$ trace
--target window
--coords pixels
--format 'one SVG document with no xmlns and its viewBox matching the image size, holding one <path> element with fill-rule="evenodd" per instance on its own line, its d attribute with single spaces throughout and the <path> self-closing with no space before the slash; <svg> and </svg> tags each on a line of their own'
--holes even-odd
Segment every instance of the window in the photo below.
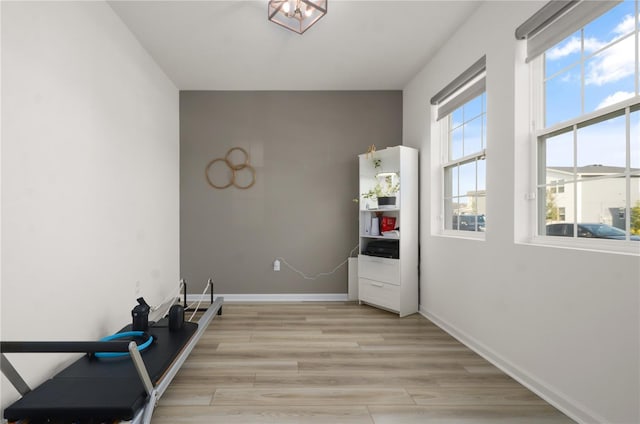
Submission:
<svg viewBox="0 0 640 424">
<path fill-rule="evenodd" d="M 447 153 L 446 160 L 443 165 L 445 229 L 463 231 L 484 231 L 486 214 L 486 162 L 485 158 L 486 136 L 486 94 L 483 93 L 452 112 L 444 119 L 445 143 L 444 149 Z"/>
<path fill-rule="evenodd" d="M 437 105 L 437 118 L 440 124 L 442 143 L 442 171 L 443 185 L 442 208 L 443 224 L 441 228 L 448 231 L 465 232 L 484 232 L 486 228 L 486 158 L 487 130 L 485 81 L 486 59 L 483 57 L 430 100 L 432 104 Z"/>
<path fill-rule="evenodd" d="M 640 242 L 640 171 L 640 138 L 639 9 L 638 0 L 626 0 L 621 2 L 581 2 L 577 4 L 601 3 L 597 14 L 577 11 L 583 18 L 573 20 L 578 23 L 558 40 L 559 29 L 556 21 L 539 31 L 553 33 L 541 36 L 554 41 L 543 48 L 535 58 L 529 52 L 538 98 L 534 101 L 537 151 L 538 235 Z M 570 10 L 561 19 L 568 19 L 574 11 Z"/>
</svg>

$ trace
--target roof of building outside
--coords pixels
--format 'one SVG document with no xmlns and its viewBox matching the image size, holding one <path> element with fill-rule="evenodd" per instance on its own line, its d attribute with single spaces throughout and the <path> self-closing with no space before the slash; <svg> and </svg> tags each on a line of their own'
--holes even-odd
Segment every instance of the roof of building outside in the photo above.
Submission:
<svg viewBox="0 0 640 424">
<path fill-rule="evenodd" d="M 600 175 L 621 174 L 625 172 L 625 168 L 623 167 L 607 166 L 598 164 L 594 164 L 576 168 L 577 174 L 584 175 Z M 574 167 L 550 167 L 547 169 L 569 174 L 573 174 Z M 636 172 L 640 171 L 640 168 L 631 168 L 631 172 Z"/>
</svg>

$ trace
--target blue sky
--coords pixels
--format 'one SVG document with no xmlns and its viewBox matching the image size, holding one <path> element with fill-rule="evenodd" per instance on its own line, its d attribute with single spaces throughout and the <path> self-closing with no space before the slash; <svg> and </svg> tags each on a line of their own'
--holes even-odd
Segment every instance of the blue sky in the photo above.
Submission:
<svg viewBox="0 0 640 424">
<path fill-rule="evenodd" d="M 584 31 L 577 31 L 545 53 L 545 66 L 546 126 L 550 126 L 616 103 L 637 95 L 636 59 L 640 52 L 636 52 L 636 5 L 634 0 L 627 0 L 584 27 Z M 618 117 L 578 130 L 577 166 L 596 164 L 625 167 L 626 163 L 625 154 L 625 117 Z M 573 154 L 572 133 L 566 133 L 550 139 L 547 146 L 547 166 L 573 166 Z M 636 111 L 631 116 L 631 167 L 640 168 L 640 113 Z M 584 79 L 584 111 L 581 110 L 581 83 Z M 581 63 L 584 59 L 584 76 L 581 75 Z"/>
<path fill-rule="evenodd" d="M 578 31 L 547 51 L 545 55 L 545 76 L 547 80 L 545 94 L 547 98 L 546 125 L 549 126 L 580 115 L 581 77 L 581 59 L 584 59 L 584 112 L 588 113 L 602 107 L 633 96 L 635 92 L 635 40 L 633 35 L 635 27 L 635 1 L 627 0 L 586 26 L 583 33 Z M 584 42 L 584 51 L 580 50 Z"/>
<path fill-rule="evenodd" d="M 636 10 L 635 0 L 626 0 L 586 26 L 584 30 L 573 33 L 545 53 L 545 65 L 546 125 L 550 126 L 616 103 L 637 95 L 636 76 L 636 60 L 640 53 L 636 51 Z M 577 154 L 577 167 L 596 164 L 621 167 L 626 167 L 626 125 L 624 115 L 578 129 Z M 487 146 L 486 131 L 486 94 L 482 94 L 452 113 L 449 157 L 451 161 L 480 152 Z M 463 196 L 470 192 L 485 189 L 486 160 L 470 162 L 453 169 L 451 196 Z M 547 145 L 547 166 L 573 166 L 573 134 L 568 132 L 549 139 Z M 640 110 L 631 113 L 631 167 L 640 169 Z M 581 86 L 584 79 L 584 112 L 581 106 Z M 465 197 L 458 199 L 460 203 L 467 203 L 468 199 Z M 584 60 L 584 77 L 581 68 Z"/>
</svg>

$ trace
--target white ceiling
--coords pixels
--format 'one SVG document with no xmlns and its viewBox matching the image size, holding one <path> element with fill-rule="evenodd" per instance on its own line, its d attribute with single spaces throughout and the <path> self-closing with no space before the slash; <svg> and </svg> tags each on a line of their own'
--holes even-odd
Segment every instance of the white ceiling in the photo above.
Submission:
<svg viewBox="0 0 640 424">
<path fill-rule="evenodd" d="M 428 61 L 438 48 L 479 5 L 480 1 L 365 1 L 329 0 L 328 13 L 302 36 L 267 21 L 267 1 L 146 1 L 111 1 L 110 5 L 177 86 L 180 90 L 379 90 L 402 89 Z"/>
</svg>

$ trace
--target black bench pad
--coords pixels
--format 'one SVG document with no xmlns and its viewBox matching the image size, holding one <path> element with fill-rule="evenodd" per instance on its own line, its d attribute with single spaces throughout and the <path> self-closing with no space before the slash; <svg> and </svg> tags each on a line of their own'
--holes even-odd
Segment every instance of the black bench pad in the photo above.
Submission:
<svg viewBox="0 0 640 424">
<path fill-rule="evenodd" d="M 81 358 L 4 410 L 4 417 L 11 422 L 21 419 L 43 420 L 47 419 L 64 420 L 131 420 L 144 403 L 147 396 L 130 357 L 114 358 L 91 358 L 85 355 Z M 150 347 L 141 353 L 144 362 L 152 381 L 155 386 L 197 330 L 197 324 L 187 322 L 181 332 L 169 332 L 165 319 L 156 324 L 150 327 L 148 332 L 154 336 L 156 340 Z M 130 331 L 130 325 L 120 331 Z"/>
</svg>

